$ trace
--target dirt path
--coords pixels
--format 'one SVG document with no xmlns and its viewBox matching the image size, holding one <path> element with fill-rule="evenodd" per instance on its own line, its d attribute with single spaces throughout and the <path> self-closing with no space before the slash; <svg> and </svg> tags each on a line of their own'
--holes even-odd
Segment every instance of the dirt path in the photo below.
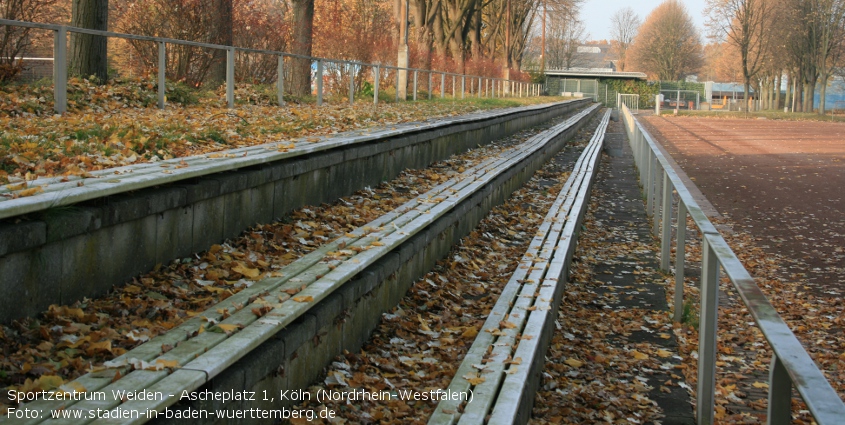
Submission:
<svg viewBox="0 0 845 425">
<path fill-rule="evenodd" d="M 795 259 L 795 263 L 782 265 L 787 277 L 806 278 L 819 294 L 845 290 L 845 282 L 840 281 L 845 271 L 845 179 L 845 125 L 837 123 L 728 119 L 707 119 L 684 117 L 651 117 L 644 120 L 650 131 L 663 145 L 718 210 L 742 230 L 752 234 L 762 248 Z"/>
</svg>

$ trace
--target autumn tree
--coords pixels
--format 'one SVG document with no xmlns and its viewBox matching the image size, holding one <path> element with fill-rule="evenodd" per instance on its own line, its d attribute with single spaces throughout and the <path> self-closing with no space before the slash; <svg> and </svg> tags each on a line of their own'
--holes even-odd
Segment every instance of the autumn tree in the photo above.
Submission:
<svg viewBox="0 0 845 425">
<path fill-rule="evenodd" d="M 739 67 L 740 63 L 736 58 L 739 56 L 734 45 L 727 42 L 715 42 L 704 45 L 704 55 L 705 61 L 700 71 L 705 81 L 713 81 L 728 82 L 737 81 L 738 77 L 742 74 Z"/>
<path fill-rule="evenodd" d="M 101 83 L 105 83 L 108 78 L 108 46 L 107 37 L 71 32 L 70 37 L 70 73 L 84 77 L 93 76 Z M 109 0 L 73 0 L 71 26 L 104 31 L 108 30 Z"/>
<path fill-rule="evenodd" d="M 114 4 L 116 20 L 115 27 L 120 32 L 209 43 L 220 43 L 219 35 L 215 31 L 219 17 L 213 8 L 215 0 L 161 0 L 127 1 L 115 0 Z M 232 4 L 232 19 L 233 41 L 227 44 L 264 50 L 285 51 L 289 49 L 290 34 L 285 4 L 272 0 L 230 0 Z M 215 64 L 215 51 L 176 44 L 167 44 L 166 55 L 166 74 L 168 79 L 196 86 L 214 81 L 210 76 Z M 237 54 L 235 70 L 237 79 L 267 83 L 275 81 L 277 73 L 277 58 L 271 55 Z M 154 72 L 157 68 L 158 49 L 155 43 L 130 40 L 132 55 L 115 55 L 121 66 L 134 68 L 140 72 Z M 221 63 L 225 66 L 225 50 L 223 54 Z M 225 79 L 225 67 L 221 75 Z M 216 85 L 223 81 L 218 79 Z"/>
<path fill-rule="evenodd" d="M 666 0 L 653 10 L 648 16 L 642 25 L 631 47 L 630 55 L 634 65 L 639 69 L 665 81 L 678 80 L 688 75 L 694 74 L 700 67 L 702 62 L 702 50 L 699 34 L 685 8 L 679 0 Z"/>
<path fill-rule="evenodd" d="M 627 53 L 636 35 L 641 23 L 640 18 L 631 7 L 625 7 L 616 11 L 611 17 L 611 48 L 618 58 L 619 71 L 625 71 L 627 63 Z"/>
<path fill-rule="evenodd" d="M 707 0 L 707 9 L 709 16 L 708 26 L 717 38 L 725 37 L 727 41 L 735 47 L 739 54 L 740 64 L 744 86 L 744 99 L 748 99 L 752 81 L 763 68 L 767 60 L 771 45 L 774 41 L 766 32 L 774 24 L 772 20 L 773 2 L 769 0 Z"/>
<path fill-rule="evenodd" d="M 33 43 L 31 28 L 11 26 L 1 26 L 0 31 L 0 81 L 6 81 L 10 80 L 20 73 L 23 67 L 22 61 L 19 59 Z M 0 19 L 36 22 L 50 22 L 57 0 L 0 0 Z"/>
<path fill-rule="evenodd" d="M 845 34 L 845 0 L 819 0 L 815 2 L 816 12 L 814 16 L 813 23 L 818 33 L 815 59 L 817 63 L 817 68 L 819 73 L 820 99 L 818 113 L 823 115 L 825 113 L 826 89 L 830 79 L 843 54 Z"/>
</svg>

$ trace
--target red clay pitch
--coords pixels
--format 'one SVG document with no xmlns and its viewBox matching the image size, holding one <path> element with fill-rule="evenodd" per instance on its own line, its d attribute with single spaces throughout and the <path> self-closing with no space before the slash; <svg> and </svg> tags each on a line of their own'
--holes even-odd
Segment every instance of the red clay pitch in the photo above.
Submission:
<svg viewBox="0 0 845 425">
<path fill-rule="evenodd" d="M 807 279 L 823 292 L 845 290 L 845 173 L 845 124 L 801 121 L 648 116 L 643 120 L 649 131 L 662 144 L 720 213 L 728 217 L 741 229 L 753 235 L 763 248 L 798 259 L 798 264 L 783 265 L 789 274 L 806 273 Z"/>
</svg>

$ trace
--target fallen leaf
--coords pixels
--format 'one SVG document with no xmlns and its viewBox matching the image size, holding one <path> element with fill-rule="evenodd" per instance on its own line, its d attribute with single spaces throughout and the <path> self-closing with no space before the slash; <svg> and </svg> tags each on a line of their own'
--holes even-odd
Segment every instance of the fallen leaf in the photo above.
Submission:
<svg viewBox="0 0 845 425">
<path fill-rule="evenodd" d="M 573 358 L 569 358 L 563 362 L 565 363 L 572 367 L 578 368 L 582 366 L 583 362 Z"/>
</svg>

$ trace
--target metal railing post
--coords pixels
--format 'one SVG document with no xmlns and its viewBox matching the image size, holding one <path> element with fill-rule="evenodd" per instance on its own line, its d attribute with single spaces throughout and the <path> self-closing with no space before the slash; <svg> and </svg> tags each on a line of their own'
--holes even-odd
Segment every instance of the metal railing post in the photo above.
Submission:
<svg viewBox="0 0 845 425">
<path fill-rule="evenodd" d="M 67 64 L 67 30 L 65 26 L 61 26 L 54 34 L 54 66 L 53 70 L 54 88 L 54 109 L 59 114 L 64 114 L 67 110 L 67 77 L 68 73 Z"/>
<path fill-rule="evenodd" d="M 432 79 L 432 73 L 430 72 L 428 72 L 428 99 L 432 99 L 432 92 L 433 88 Z"/>
<path fill-rule="evenodd" d="M 277 73 L 277 103 L 280 107 L 285 105 L 284 96 L 284 56 L 279 54 L 278 58 Z"/>
<path fill-rule="evenodd" d="M 374 69 L 374 105 L 378 104 L 379 89 L 380 71 L 380 66 L 376 65 Z"/>
<path fill-rule="evenodd" d="M 770 367 L 769 380 L 769 393 L 767 413 L 767 425 L 788 425 L 792 423 L 791 409 L 792 387 L 791 379 L 786 369 L 778 356 L 773 354 Z"/>
<path fill-rule="evenodd" d="M 660 199 L 662 188 L 663 179 L 661 178 L 665 171 L 657 159 L 655 154 L 654 160 L 655 164 L 654 185 L 653 199 L 652 224 L 652 233 L 656 239 L 659 235 L 660 213 L 661 206 Z"/>
<path fill-rule="evenodd" d="M 717 257 L 704 234 L 702 240 L 702 268 L 700 293 L 701 297 L 699 328 L 699 351 L 696 417 L 698 425 L 712 424 L 714 420 L 715 392 L 715 373 L 717 325 L 719 282 L 719 265 Z"/>
<path fill-rule="evenodd" d="M 354 105 L 354 96 L 355 92 L 354 75 L 355 65 L 351 63 L 349 65 L 348 63 L 349 69 L 349 101 L 350 105 Z"/>
<path fill-rule="evenodd" d="M 672 213 L 672 186 L 670 182 L 668 172 L 664 171 L 663 177 L 662 204 L 662 213 L 661 256 L 661 267 L 664 272 L 668 272 L 670 268 L 671 229 Z"/>
<path fill-rule="evenodd" d="M 158 42 L 158 73 L 157 77 L 158 87 L 157 93 L 158 101 L 158 109 L 165 109 L 166 95 L 166 74 L 165 76 L 166 68 L 166 46 L 164 42 Z"/>
<path fill-rule="evenodd" d="M 441 99 L 445 98 L 445 73 L 443 73 L 441 74 L 441 78 L 440 95 Z"/>
<path fill-rule="evenodd" d="M 674 322 L 680 323 L 683 317 L 685 261 L 686 225 L 686 221 L 687 209 L 685 204 L 682 199 L 679 199 L 678 206 L 675 269 L 675 283 L 674 306 Z"/>
<path fill-rule="evenodd" d="M 649 167 L 649 163 L 645 162 L 647 161 L 650 149 L 645 139 L 645 135 L 638 131 L 638 136 L 637 136 L 640 141 L 641 151 L 641 164 L 642 162 L 641 171 L 641 180 L 643 183 L 643 185 L 645 188 L 648 177 Z"/>
<path fill-rule="evenodd" d="M 317 106 L 322 106 L 323 102 L 323 62 L 320 58 L 317 61 L 316 79 L 317 101 Z"/>
<path fill-rule="evenodd" d="M 479 98 L 483 97 L 482 92 L 482 85 L 483 79 L 484 78 L 480 77 L 478 79 L 478 92 L 477 94 Z"/>
<path fill-rule="evenodd" d="M 457 76 L 453 75 L 452 88 L 452 98 L 454 99 L 456 96 L 456 77 Z"/>
<path fill-rule="evenodd" d="M 396 83 L 395 81 L 396 95 L 396 99 L 395 97 L 396 102 L 399 102 L 400 98 L 399 87 L 400 89 L 399 80 L 399 70 L 398 67 L 395 71 L 395 77 Z M 403 100 L 407 100 L 407 96 L 403 99 Z M 407 83 L 407 78 L 406 81 Z"/>
<path fill-rule="evenodd" d="M 466 89 L 465 85 L 466 81 L 466 76 L 464 75 L 462 75 L 461 86 L 461 99 L 464 99 L 465 97 L 465 93 Z"/>
<path fill-rule="evenodd" d="M 418 71 L 414 69 L 413 78 L 413 100 L 416 101 L 417 99 L 417 89 Z"/>
<path fill-rule="evenodd" d="M 228 108 L 234 108 L 234 96 L 235 74 L 234 69 L 235 55 L 235 51 L 234 47 L 229 47 L 226 51 L 227 54 L 226 59 L 227 59 L 226 66 L 226 99 Z"/>
<path fill-rule="evenodd" d="M 654 162 L 652 158 L 652 153 L 650 149 L 647 149 L 646 154 L 646 162 L 644 165 L 647 169 L 646 178 L 643 182 L 643 187 L 645 192 L 646 198 L 646 211 L 649 216 L 653 215 L 653 202 L 652 198 L 653 192 L 653 186 Z"/>
</svg>

